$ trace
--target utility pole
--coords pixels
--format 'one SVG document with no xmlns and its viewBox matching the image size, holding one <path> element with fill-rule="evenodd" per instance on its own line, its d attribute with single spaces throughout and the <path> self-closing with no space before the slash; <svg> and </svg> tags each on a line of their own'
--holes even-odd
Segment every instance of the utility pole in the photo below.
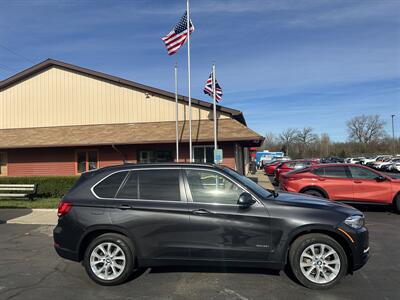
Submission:
<svg viewBox="0 0 400 300">
<path fill-rule="evenodd" d="M 393 114 L 391 115 L 392 123 L 392 149 L 393 153 L 392 153 L 394 157 L 396 155 L 395 142 L 394 124 L 394 119 L 395 115 Z"/>
</svg>

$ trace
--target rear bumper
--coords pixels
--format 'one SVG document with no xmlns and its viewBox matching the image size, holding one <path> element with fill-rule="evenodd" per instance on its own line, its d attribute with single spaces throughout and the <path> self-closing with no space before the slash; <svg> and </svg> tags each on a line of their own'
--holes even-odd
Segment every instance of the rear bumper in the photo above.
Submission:
<svg viewBox="0 0 400 300">
<path fill-rule="evenodd" d="M 72 251 L 64 248 L 62 248 L 57 244 L 55 242 L 54 247 L 54 248 L 58 255 L 63 258 L 66 259 L 79 262 L 79 257 L 78 253 Z"/>
</svg>

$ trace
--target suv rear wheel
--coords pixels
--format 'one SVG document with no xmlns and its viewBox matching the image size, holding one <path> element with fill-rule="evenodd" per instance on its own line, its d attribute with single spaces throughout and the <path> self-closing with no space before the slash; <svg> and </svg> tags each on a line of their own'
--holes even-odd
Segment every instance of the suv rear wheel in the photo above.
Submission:
<svg viewBox="0 0 400 300">
<path fill-rule="evenodd" d="M 128 239 L 122 235 L 113 233 L 109 233 L 98 236 L 90 243 L 85 252 L 83 265 L 84 264 L 86 271 L 91 279 L 97 283 L 103 285 L 115 285 L 123 283 L 132 273 L 134 266 L 134 250 L 132 245 Z"/>
<path fill-rule="evenodd" d="M 332 238 L 323 234 L 308 234 L 298 238 L 292 245 L 289 252 L 289 260 L 291 268 L 296 278 L 305 286 L 312 289 L 326 289 L 335 285 L 347 274 L 348 264 L 347 256 L 341 245 Z"/>
</svg>

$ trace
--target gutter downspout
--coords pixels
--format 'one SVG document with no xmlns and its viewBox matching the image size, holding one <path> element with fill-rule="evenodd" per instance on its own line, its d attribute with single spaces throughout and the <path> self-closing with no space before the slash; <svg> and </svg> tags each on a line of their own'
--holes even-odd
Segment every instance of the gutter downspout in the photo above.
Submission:
<svg viewBox="0 0 400 300">
<path fill-rule="evenodd" d="M 127 163 L 127 159 L 126 155 L 122 152 L 113 144 L 110 146 L 118 153 L 122 156 L 123 160 L 123 164 Z"/>
</svg>

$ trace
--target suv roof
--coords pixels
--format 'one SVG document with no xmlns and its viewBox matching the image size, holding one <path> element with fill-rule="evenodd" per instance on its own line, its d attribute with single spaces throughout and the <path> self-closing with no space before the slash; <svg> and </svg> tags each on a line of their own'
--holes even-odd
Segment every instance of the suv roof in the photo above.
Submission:
<svg viewBox="0 0 400 300">
<path fill-rule="evenodd" d="M 120 170 L 136 168 L 138 169 L 141 168 L 148 168 L 169 167 L 198 167 L 217 168 L 221 168 L 221 166 L 219 165 L 214 164 L 210 163 L 174 163 L 168 162 L 170 163 L 147 163 L 143 164 L 127 163 L 119 165 L 116 165 L 104 167 L 86 172 L 83 173 L 98 172 L 112 170 Z"/>
</svg>

